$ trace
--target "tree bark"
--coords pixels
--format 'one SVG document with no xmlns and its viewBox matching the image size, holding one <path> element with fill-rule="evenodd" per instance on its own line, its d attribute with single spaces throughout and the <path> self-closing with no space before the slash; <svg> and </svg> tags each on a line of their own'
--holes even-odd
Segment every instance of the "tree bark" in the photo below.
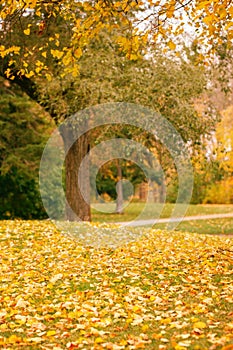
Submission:
<svg viewBox="0 0 233 350">
<path fill-rule="evenodd" d="M 117 166 L 117 190 L 116 207 L 116 213 L 119 214 L 123 214 L 123 194 L 122 177 L 122 170 L 121 166 L 120 161 L 118 158 L 116 162 Z"/>
<path fill-rule="evenodd" d="M 159 187 L 159 201 L 160 203 L 164 203 L 165 199 L 166 189 L 164 181 L 164 179 L 162 179 L 161 185 Z"/>
<path fill-rule="evenodd" d="M 89 145 L 89 140 L 88 133 L 86 133 L 76 139 L 75 140 L 75 136 L 69 128 L 65 127 L 66 128 L 62 128 L 61 133 L 64 143 L 66 153 L 65 164 L 65 178 L 66 204 L 66 219 L 70 221 L 91 221 L 90 198 L 90 188 L 89 163 L 88 158 L 84 161 L 81 168 L 79 167 L 87 154 L 88 154 L 90 146 Z"/>
</svg>

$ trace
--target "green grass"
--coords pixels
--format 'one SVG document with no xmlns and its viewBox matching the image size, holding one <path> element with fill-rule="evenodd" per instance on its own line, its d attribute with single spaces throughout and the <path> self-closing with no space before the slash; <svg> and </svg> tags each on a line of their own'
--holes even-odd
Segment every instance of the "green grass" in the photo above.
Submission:
<svg viewBox="0 0 233 350">
<path fill-rule="evenodd" d="M 98 204 L 94 205 L 100 210 L 92 209 L 92 218 L 94 222 L 110 222 L 129 221 L 134 220 L 138 217 L 145 207 L 145 203 L 136 203 L 132 202 L 125 209 L 123 214 L 119 215 L 114 213 L 115 205 L 111 203 L 107 204 Z M 184 209 L 187 209 L 185 216 L 200 215 L 226 213 L 233 212 L 233 205 L 191 205 L 187 206 L 179 203 L 176 207 L 178 210 L 178 217 L 179 215 L 179 211 L 182 215 L 184 213 Z M 150 203 L 146 212 L 143 216 L 143 219 L 151 219 L 159 217 L 164 218 L 170 217 L 175 206 L 174 204 L 165 203 L 165 205 L 158 203 Z M 113 213 L 109 213 L 110 210 Z"/>
<path fill-rule="evenodd" d="M 186 232 L 193 232 L 201 234 L 225 235 L 233 235 L 233 218 L 224 218 L 222 219 L 217 219 L 201 220 L 185 221 L 180 223 L 175 229 L 175 231 Z M 153 228 L 160 229 L 166 229 L 167 225 L 168 224 L 158 224 L 153 226 L 155 227 Z"/>
<path fill-rule="evenodd" d="M 229 235 L 233 234 L 233 218 L 224 218 L 220 219 L 196 220 L 181 222 L 175 229 L 176 231 L 187 232 L 194 232 L 202 234 L 225 234 Z M 144 203 L 130 203 L 125 209 L 124 214 L 120 215 L 113 213 L 111 214 L 104 212 L 93 210 L 92 214 L 93 222 L 120 222 L 136 220 L 144 208 Z M 187 210 L 185 216 L 190 216 L 214 214 L 227 213 L 233 212 L 233 205 L 190 205 L 186 208 L 184 205 L 178 204 L 178 214 L 175 216 L 179 216 L 179 214 L 185 207 Z M 139 218 L 141 219 L 166 218 L 171 216 L 175 205 L 173 204 L 156 204 L 152 203 L 144 216 Z M 114 205 L 98 204 L 99 208 L 102 210 L 114 210 Z M 167 229 L 167 224 L 156 224 L 153 228 L 160 229 Z"/>
</svg>

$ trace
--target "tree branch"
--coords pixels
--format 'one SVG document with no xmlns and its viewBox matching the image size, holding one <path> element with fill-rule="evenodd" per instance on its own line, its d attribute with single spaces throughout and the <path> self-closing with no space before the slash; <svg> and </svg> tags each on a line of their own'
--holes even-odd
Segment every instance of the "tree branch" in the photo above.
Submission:
<svg viewBox="0 0 233 350">
<path fill-rule="evenodd" d="M 56 112 L 54 107 L 50 101 L 49 96 L 47 100 L 47 101 L 42 100 L 41 95 L 39 91 L 38 86 L 34 81 L 24 75 L 19 74 L 18 70 L 11 67 L 12 72 L 14 76 L 14 80 L 12 80 L 12 83 L 17 84 L 22 90 L 24 92 L 34 101 L 38 103 L 46 112 L 48 112 L 53 119 L 56 123 L 56 125 L 59 121 L 59 114 Z M 5 72 L 8 66 L 8 65 L 6 60 L 0 58 L 0 64 L 1 68 L 0 70 L 0 74 L 4 79 L 9 80 Z"/>
</svg>

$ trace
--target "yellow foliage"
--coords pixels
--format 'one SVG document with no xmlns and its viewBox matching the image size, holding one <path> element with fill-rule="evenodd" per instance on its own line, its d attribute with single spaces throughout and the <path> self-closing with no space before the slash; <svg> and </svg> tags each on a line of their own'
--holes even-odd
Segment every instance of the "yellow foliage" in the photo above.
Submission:
<svg viewBox="0 0 233 350">
<path fill-rule="evenodd" d="M 29 78 L 33 77 L 35 75 L 34 71 L 30 71 L 30 72 L 25 74 L 26 77 Z"/>
<path fill-rule="evenodd" d="M 74 56 L 77 58 L 80 58 L 82 55 L 82 49 L 81 48 L 77 48 L 74 52 Z"/>
<path fill-rule="evenodd" d="M 172 50 L 175 50 L 176 49 L 176 45 L 173 41 L 169 41 L 168 43 L 168 47 Z"/>
<path fill-rule="evenodd" d="M 188 1 L 181 11 L 180 6 L 185 4 L 172 0 L 165 1 L 153 0 L 137 1 L 133 0 L 111 1 L 79 1 L 73 0 L 66 2 L 61 6 L 55 1 L 49 1 L 44 3 L 38 0 L 32 0 L 18 1 L 6 0 L 0 8 L 0 17 L 3 22 L 2 27 L 10 25 L 14 31 L 14 23 L 20 23 L 20 16 L 24 16 L 29 8 L 34 10 L 39 22 L 44 24 L 37 26 L 38 30 L 31 29 L 32 23 L 29 23 L 27 29 L 22 29 L 22 45 L 15 46 L 13 41 L 7 39 L 0 47 L 0 57 L 10 56 L 14 61 L 16 55 L 20 53 L 35 74 L 42 74 L 34 65 L 40 50 L 43 57 L 47 58 L 49 54 L 61 63 L 61 75 L 71 74 L 76 77 L 79 69 L 73 64 L 72 59 L 79 59 L 83 53 L 83 49 L 89 44 L 90 40 L 95 39 L 104 28 L 118 34 L 123 22 L 125 33 L 116 35 L 115 39 L 123 53 L 131 60 L 138 60 L 141 56 L 141 49 L 149 48 L 148 41 L 156 42 L 162 38 L 168 43 L 167 48 L 175 51 L 176 45 L 171 35 L 180 36 L 185 27 L 186 12 L 199 33 L 197 39 L 201 45 L 205 45 L 214 52 L 216 45 L 220 42 L 222 33 L 226 31 L 229 42 L 233 37 L 232 25 L 233 13 L 233 7 L 230 1 L 223 0 L 219 1 L 206 0 Z M 70 26 L 70 33 L 66 31 L 66 44 L 62 33 L 53 28 L 50 34 L 46 27 L 41 4 L 48 10 L 48 19 L 59 17 Z M 150 26 L 147 22 L 138 25 L 143 21 L 139 10 L 144 7 L 150 9 L 150 19 L 154 25 Z M 176 25 L 169 25 L 173 18 L 180 18 Z M 75 13 L 83 13 L 82 18 L 77 19 Z M 17 59 L 18 68 L 21 69 L 22 60 Z M 199 59 L 206 60 L 210 57 L 206 54 Z M 66 52 L 64 45 L 71 51 L 71 55 Z M 135 17 L 131 14 L 135 10 Z M 25 56 L 29 51 L 31 55 Z M 34 37 L 34 45 L 32 39 Z"/>
<path fill-rule="evenodd" d="M 216 133 L 217 143 L 222 146 L 217 148 L 217 155 L 218 159 L 222 164 L 223 168 L 227 171 L 233 171 L 233 127 L 232 129 L 233 121 L 233 106 L 229 106 L 226 110 L 222 111 L 222 118 L 221 122 L 217 124 Z"/>
<path fill-rule="evenodd" d="M 56 334 L 56 331 L 55 330 L 52 330 L 48 331 L 46 335 L 48 336 L 52 336 Z"/>
<path fill-rule="evenodd" d="M 155 350 L 160 343 L 163 347 L 180 350 L 184 348 L 202 349 L 209 348 L 210 335 L 217 334 L 224 349 L 231 349 L 229 343 L 232 333 L 232 314 L 230 310 L 232 304 L 231 275 L 233 240 L 215 236 L 149 229 L 145 229 L 145 235 L 128 244 L 123 244 L 115 249 L 104 247 L 95 248 L 90 244 L 84 246 L 77 236 L 73 237 L 62 234 L 48 221 L 8 221 L 0 221 L 1 268 L 2 274 L 0 320 L 0 347 L 10 349 L 28 348 L 73 349 L 77 348 L 96 349 L 142 349 Z M 137 234 L 137 230 L 123 230 L 116 225 L 107 224 L 101 225 L 80 223 L 77 227 L 95 242 L 97 235 L 102 236 L 106 227 L 108 233 L 107 242 L 114 240 L 116 235 Z M 160 303 L 155 306 L 152 296 L 160 299 Z M 203 309 L 201 319 L 194 314 Z M 59 282 L 55 287 L 51 280 Z M 54 289 L 47 288 L 50 283 Z"/>
<path fill-rule="evenodd" d="M 62 61 L 62 63 L 66 66 L 68 66 L 71 62 L 72 64 L 72 55 L 70 51 L 69 51 L 63 56 Z"/>
<path fill-rule="evenodd" d="M 205 198 L 203 202 L 205 203 L 220 204 L 232 204 L 233 202 L 233 177 L 229 177 L 224 180 L 214 183 L 210 184 L 207 190 Z"/>
<path fill-rule="evenodd" d="M 61 59 L 64 54 L 64 52 L 63 51 L 51 49 L 51 51 L 50 49 L 51 54 L 54 58 Z"/>
<path fill-rule="evenodd" d="M 26 35 L 30 35 L 30 28 L 28 28 L 24 30 L 24 34 Z"/>
<path fill-rule="evenodd" d="M 194 328 L 197 328 L 202 329 L 207 327 L 207 326 L 204 322 L 198 321 L 199 322 L 195 322 L 193 325 Z"/>
<path fill-rule="evenodd" d="M 97 337 L 95 340 L 95 343 L 99 344 L 104 342 L 104 341 L 101 337 Z"/>
</svg>

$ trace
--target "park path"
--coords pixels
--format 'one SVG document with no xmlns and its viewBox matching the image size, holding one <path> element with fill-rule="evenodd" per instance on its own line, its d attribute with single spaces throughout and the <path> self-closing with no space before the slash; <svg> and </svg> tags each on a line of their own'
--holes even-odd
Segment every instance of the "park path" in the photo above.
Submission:
<svg viewBox="0 0 233 350">
<path fill-rule="evenodd" d="M 187 221 L 200 220 L 216 219 L 223 218 L 233 218 L 233 213 L 221 213 L 217 214 L 199 215 L 192 216 L 178 217 L 176 217 L 162 218 L 158 219 L 138 220 L 133 221 L 129 222 L 118 222 L 115 224 L 130 226 L 134 226 L 132 227 L 139 226 L 154 225 L 163 223 L 167 223 L 171 222 L 171 223 Z"/>
</svg>

